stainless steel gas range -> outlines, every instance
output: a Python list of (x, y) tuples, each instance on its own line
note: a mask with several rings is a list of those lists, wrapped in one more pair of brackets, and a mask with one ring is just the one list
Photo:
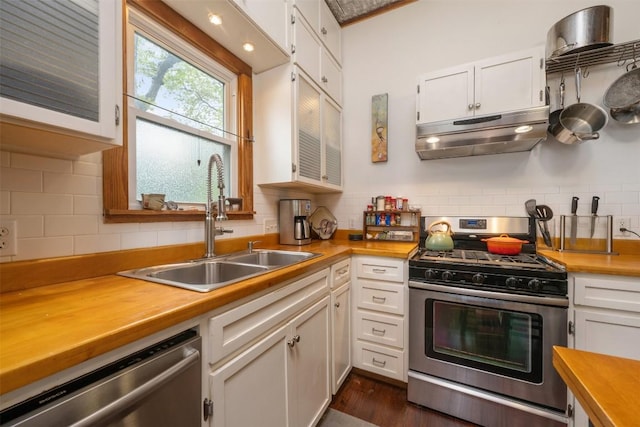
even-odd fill
[[(408, 399), (413, 402), (484, 426), (562, 426), (567, 424), (567, 388), (552, 366), (552, 345), (567, 345), (567, 275), (563, 268), (535, 254), (535, 220), (525, 217), (422, 217), (420, 250), (409, 262), (409, 360)], [(454, 250), (440, 252), (426, 250), (427, 225), (439, 220), (448, 221), (453, 232)], [(502, 234), (532, 242), (523, 245), (520, 255), (491, 255), (482, 239), (498, 236)]]

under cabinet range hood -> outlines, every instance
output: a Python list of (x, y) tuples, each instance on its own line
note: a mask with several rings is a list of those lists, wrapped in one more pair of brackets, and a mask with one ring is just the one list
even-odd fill
[(544, 106), (522, 110), (469, 118), (417, 124), (415, 148), (417, 153), (421, 160), (425, 160), (494, 154), (527, 151), (531, 150), (537, 143), (546, 139), (549, 115), (549, 106)]

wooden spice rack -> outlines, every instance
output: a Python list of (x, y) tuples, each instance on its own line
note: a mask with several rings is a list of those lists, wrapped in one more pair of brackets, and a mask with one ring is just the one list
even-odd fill
[[(421, 211), (393, 210), (386, 210), (382, 211), (363, 211), (363, 228), (364, 240), (377, 240), (394, 241), (415, 242), (419, 241), (420, 235), (420, 223)], [(377, 217), (379, 220), (372, 224), (367, 221), (368, 215), (373, 215), (374, 221)], [(386, 218), (393, 216), (395, 218), (401, 217), (400, 224), (396, 220), (387, 222)]]

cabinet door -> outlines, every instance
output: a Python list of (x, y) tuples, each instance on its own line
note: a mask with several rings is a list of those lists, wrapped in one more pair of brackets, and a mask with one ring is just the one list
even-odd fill
[(320, 116), (321, 94), (319, 88), (311, 83), (309, 79), (302, 72), (298, 72), (296, 79), (297, 96), (296, 109), (297, 143), (297, 173), (299, 178), (303, 181), (306, 179), (317, 183), (321, 183), (321, 158), (322, 154), (321, 139), (321, 125)]
[[(290, 424), (296, 426), (311, 426), (316, 425), (330, 401), (330, 385), (329, 296), (327, 296), (291, 321), (291, 326), (288, 344), (290, 367), (288, 378), (291, 393), (289, 397), (290, 407)], [(253, 425), (269, 425), (263, 423)]]
[(351, 338), (350, 293), (350, 282), (331, 292), (332, 329), (332, 394), (336, 394), (341, 385), (350, 371), (351, 365)]
[(543, 106), (545, 101), (543, 96), (544, 80), (544, 69), (542, 61), (542, 49), (533, 49), (524, 52), (520, 52), (489, 59), (477, 63), (475, 69), (475, 82), (474, 111), (475, 115), (484, 115), (518, 110), (535, 106)]
[(299, 10), (309, 24), (311, 28), (314, 33), (320, 33), (320, 1), (316, 0), (295, 0), (293, 3), (295, 7)]
[[(122, 143), (117, 137), (116, 111), (121, 102), (121, 2), (108, 0), (92, 0), (83, 5), (77, 2), (65, 2), (56, 7), (54, 2), (0, 2), (2, 14), (8, 16), (15, 14), (23, 19), (17, 18), (3, 22), (2, 49), (0, 64), (1, 97), (0, 112), (3, 116), (3, 123), (17, 124), (10, 131), (3, 129), (3, 145), (29, 146), (47, 153), (82, 154), (107, 148), (101, 145), (87, 150), (70, 144), (66, 147), (52, 146), (51, 141), (61, 141), (60, 137), (52, 136), (45, 142), (28, 140), (17, 129), (26, 127), (40, 133), (42, 126), (33, 126), (33, 122), (46, 125), (43, 129), (80, 137), (87, 147), (92, 142), (115, 144)], [(64, 14), (69, 18), (63, 22), (55, 17)], [(78, 66), (69, 67), (72, 62)]]
[(330, 53), (339, 64), (341, 63), (341, 28), (327, 4), (323, 1), (321, 4), (321, 20), (320, 35), (323, 43)]
[(419, 77), (419, 89), (417, 110), (419, 114), (418, 123), (425, 123), (451, 119), (468, 117), (473, 115), (474, 95), (474, 69), (472, 64), (425, 74)]
[(251, 19), (255, 21), (258, 26), (285, 51), (289, 51), (289, 44), (287, 38), (287, 32), (289, 19), (286, 0), (269, 1), (259, 0), (231, 0), (235, 3), (240, 6)]
[(342, 104), (342, 75), (340, 67), (324, 48), (322, 51), (321, 71), (320, 84), (324, 91), (338, 104)]
[(321, 64), (321, 43), (314, 34), (313, 30), (309, 26), (300, 16), (294, 8), (293, 39), (293, 50), (292, 55), (294, 63), (304, 70), (313, 80), (316, 84), (320, 84)]
[(323, 182), (338, 188), (342, 185), (342, 164), (341, 113), (339, 107), (327, 98), (323, 96), (323, 130), (322, 139), (324, 155), (323, 176)]
[(212, 427), (280, 426), (292, 426), (297, 424), (290, 423), (288, 418), (287, 399), (289, 393), (287, 381), (288, 347), (286, 342), (288, 326), (285, 325), (237, 356), (217, 370), (210, 374), (210, 394), (213, 404)]

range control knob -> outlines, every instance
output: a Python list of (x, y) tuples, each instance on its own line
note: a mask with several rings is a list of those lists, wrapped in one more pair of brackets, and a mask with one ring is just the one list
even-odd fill
[(527, 285), (530, 290), (534, 290), (537, 291), (541, 290), (542, 286), (542, 283), (537, 279), (531, 279), (528, 283)]
[(477, 284), (481, 284), (484, 282), (485, 276), (480, 273), (477, 273), (472, 276), (472, 283)]
[(506, 286), (510, 288), (516, 288), (518, 285), (518, 279), (515, 277), (511, 276), (506, 279)]
[(428, 279), (436, 279), (438, 275), (437, 271), (432, 269), (427, 269), (424, 274), (425, 278)]
[(442, 274), (442, 279), (448, 281), (453, 280), (455, 274), (450, 271), (444, 271)]

